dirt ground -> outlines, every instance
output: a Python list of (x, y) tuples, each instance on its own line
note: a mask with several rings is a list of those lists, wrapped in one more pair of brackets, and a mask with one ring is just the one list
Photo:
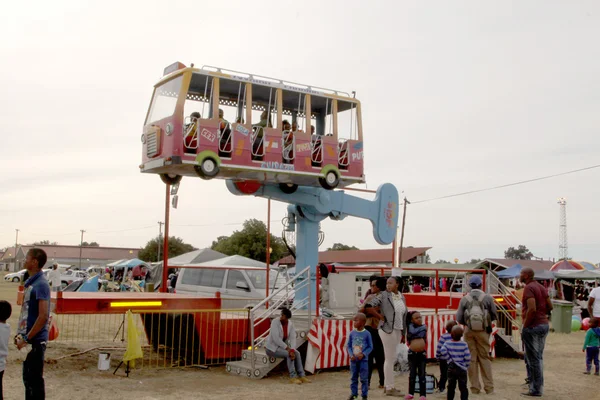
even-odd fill
[[(93, 351), (81, 356), (56, 360), (60, 356), (74, 352), (74, 347), (51, 343), (48, 347), (45, 371), (47, 399), (139, 399), (231, 399), (242, 397), (253, 399), (264, 399), (274, 395), (283, 396), (287, 399), (345, 399), (349, 394), (349, 373), (347, 369), (324, 371), (310, 377), (312, 384), (290, 385), (283, 371), (274, 372), (267, 378), (257, 381), (229, 375), (223, 367), (212, 367), (208, 369), (184, 368), (134, 370), (129, 378), (125, 377), (124, 370), (120, 369), (115, 376), (112, 372), (118, 363), (118, 352), (114, 354), (110, 371), (97, 371), (98, 351)], [(568, 335), (551, 333), (548, 338), (545, 354), (544, 368), (545, 376), (545, 398), (559, 400), (574, 398), (587, 399), (598, 399), (597, 393), (600, 386), (600, 377), (583, 375), (585, 359), (581, 349), (584, 337), (584, 331)], [(494, 359), (493, 364), (495, 391), (493, 395), (472, 395), (471, 398), (516, 399), (523, 390), (520, 386), (524, 382), (525, 372), (523, 361), (512, 359)], [(16, 399), (25, 397), (21, 377), (21, 355), (11, 343), (4, 378), (4, 395), (6, 399)], [(16, 302), (17, 284), (3, 281), (4, 274), (0, 274), (0, 297), (13, 303), (13, 315), (9, 322), (14, 333), (19, 312)], [(408, 385), (407, 375), (396, 376), (396, 386), (405, 392)], [(370, 399), (385, 398), (381, 390), (373, 389), (369, 394)], [(437, 365), (429, 364), (426, 372), (439, 376)], [(442, 399), (446, 395), (434, 394), (428, 397)]]

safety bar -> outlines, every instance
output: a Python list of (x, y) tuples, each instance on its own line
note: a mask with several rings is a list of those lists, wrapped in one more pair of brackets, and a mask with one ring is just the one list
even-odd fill
[(285, 130), (282, 135), (282, 156), (284, 161), (292, 162), (295, 158), (295, 137), (291, 130)]
[(264, 134), (265, 134), (263, 126), (254, 126), (251, 136), (252, 147), (251, 148), (251, 153), (253, 157), (264, 157), (265, 151), (265, 146), (263, 145), (264, 139)]
[(322, 164), (323, 160), (323, 142), (320, 136), (314, 135), (313, 135), (311, 139), (311, 159), (312, 163), (318, 164)]

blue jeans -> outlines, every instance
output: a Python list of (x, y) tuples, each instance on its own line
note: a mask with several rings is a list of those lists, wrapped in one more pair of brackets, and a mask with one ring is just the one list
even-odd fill
[(23, 380), (25, 388), (25, 400), (45, 400), (45, 385), (43, 376), (44, 358), (46, 347), (46, 343), (34, 343), (25, 360), (23, 363)]
[(591, 372), (592, 360), (595, 366), (595, 371), (597, 374), (600, 370), (599, 359), (600, 348), (596, 346), (590, 346), (586, 348), (586, 371)]
[(266, 352), (269, 357), (284, 358), (286, 359), (288, 370), (291, 378), (304, 377), (305, 375), (304, 369), (303, 369), (301, 356), (298, 350), (294, 350), (295, 354), (295, 358), (293, 361), (290, 357), (287, 351), (283, 350), (279, 350), (274, 352), (266, 348)]
[(522, 328), (522, 339), (525, 349), (525, 356), (527, 372), (528, 377), (530, 377), (529, 388), (529, 393), (537, 395), (542, 395), (544, 382), (543, 373), (543, 354), (545, 343), (549, 330), (549, 324), (545, 324), (532, 327)]
[(369, 381), (369, 366), (368, 357), (361, 360), (352, 361), (350, 362), (351, 378), (351, 393), (354, 397), (358, 395), (358, 380), (360, 375), (361, 389), (361, 393), (362, 397), (368, 397)]

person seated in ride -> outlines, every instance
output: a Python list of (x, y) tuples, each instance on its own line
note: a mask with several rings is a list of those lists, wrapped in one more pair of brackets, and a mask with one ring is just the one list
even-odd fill
[(224, 111), (221, 109), (219, 109), (219, 113), (220, 129), (224, 129), (227, 124), (229, 123), (224, 117)]
[(292, 125), (292, 131), (295, 132), (302, 132), (302, 130), (300, 130), (299, 131), (297, 122), (293, 122)]
[(186, 149), (192, 148), (194, 145), (193, 141), (196, 139), (195, 147), (197, 147), (197, 127), (198, 123), (197, 122), (201, 117), (200, 112), (192, 112), (190, 115), (190, 123), (186, 124), (184, 129), (185, 131), (185, 141)]
[(255, 133), (255, 139), (253, 145), (253, 152), (258, 156), (260, 156), (259, 152), (262, 146), (263, 140), (255, 140), (263, 138), (264, 132), (264, 128), (268, 127), (271, 128), (272, 124), (269, 118), (268, 111), (266, 110), (262, 112), (260, 121), (256, 124), (253, 124), (253, 130)]
[(235, 122), (239, 124), (244, 124), (245, 122), (244, 117), (243, 119), (240, 115), (240, 117), (237, 117)]
[(315, 135), (315, 130), (316, 132), (314, 125), (311, 125), (311, 135)]
[(224, 111), (221, 109), (219, 109), (219, 120), (220, 142), (220, 151), (227, 152), (231, 152), (231, 129), (228, 121), (224, 117)]

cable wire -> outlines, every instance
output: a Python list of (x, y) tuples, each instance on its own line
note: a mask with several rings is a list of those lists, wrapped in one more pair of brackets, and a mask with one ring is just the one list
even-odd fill
[(587, 167), (546, 176), (525, 180), (507, 184), (501, 185), (496, 186), (488, 188), (474, 190), (433, 198), (416, 201), (411, 201), (412, 204), (424, 203), (444, 199), (467, 195), (481, 192), (494, 190), (509, 187), (543, 180), (575, 173), (587, 170), (595, 169), (600, 167), (600, 164)]

